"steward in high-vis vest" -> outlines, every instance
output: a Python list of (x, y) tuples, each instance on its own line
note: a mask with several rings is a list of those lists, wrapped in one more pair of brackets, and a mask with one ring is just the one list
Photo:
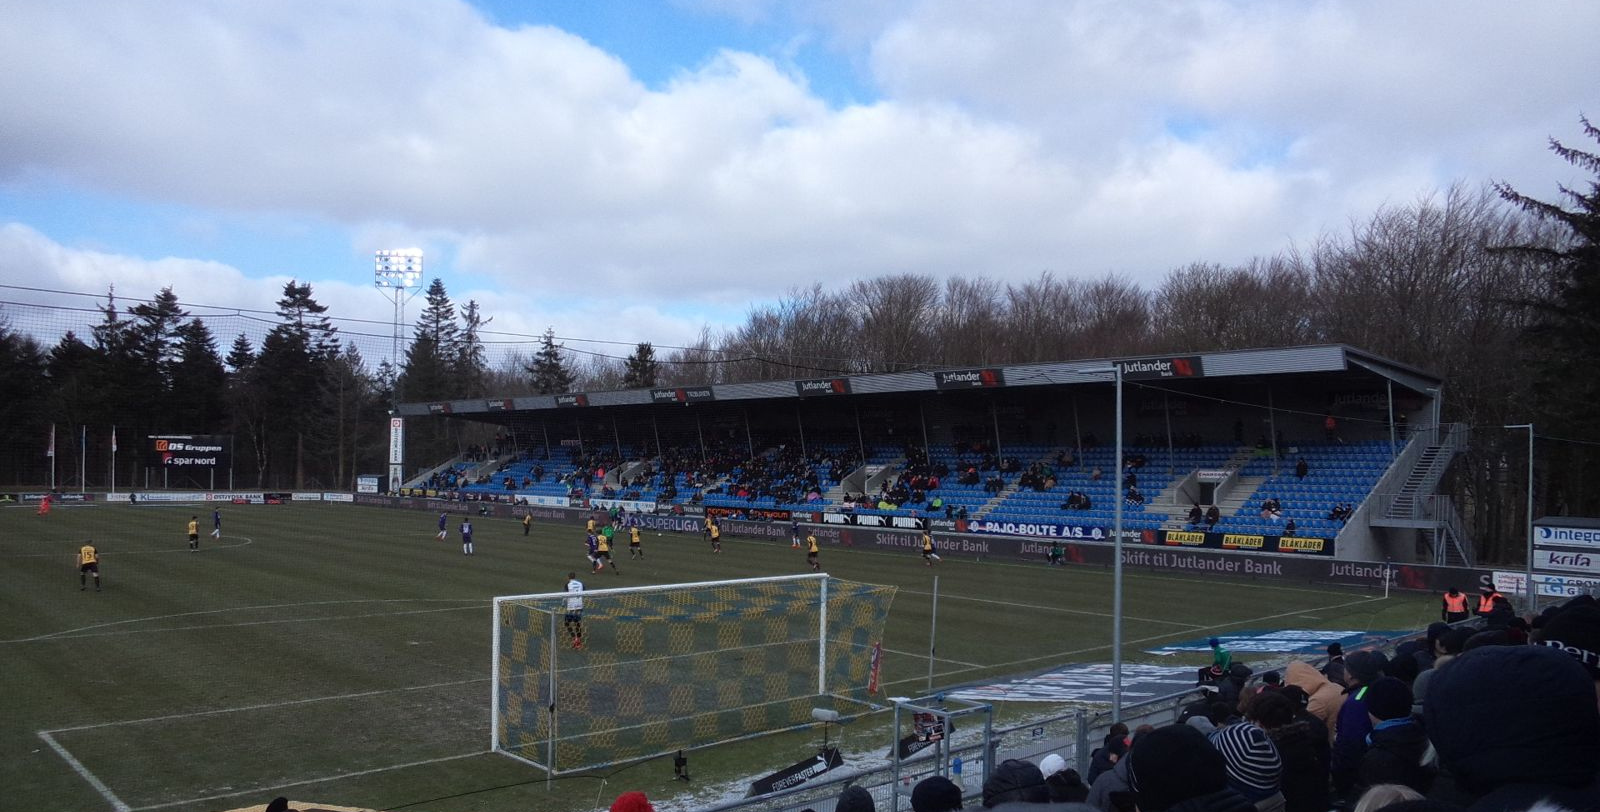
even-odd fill
[(1492, 586), (1486, 586), (1481, 589), (1482, 592), (1476, 612), (1478, 616), (1487, 616), (1492, 610), (1496, 599), (1502, 599), (1505, 597)]
[(1468, 619), (1469, 615), (1468, 608), (1468, 597), (1453, 586), (1442, 596), (1442, 620), (1447, 623), (1454, 623)]

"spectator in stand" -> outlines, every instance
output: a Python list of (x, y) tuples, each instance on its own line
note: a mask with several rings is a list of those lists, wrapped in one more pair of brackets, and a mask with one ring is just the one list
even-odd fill
[(1287, 535), (1293, 535), (1297, 530), (1297, 525), (1292, 517), (1285, 522), (1284, 533)]
[(1381, 654), (1371, 651), (1357, 651), (1346, 659), (1346, 677), (1345, 700), (1338, 713), (1331, 763), (1331, 774), (1335, 795), (1350, 798), (1357, 781), (1360, 767), (1368, 746), (1368, 736), (1372, 730), (1372, 723), (1365, 697), (1369, 686), (1381, 677), (1385, 661)]
[(1188, 514), (1187, 519), (1187, 523), (1192, 526), (1200, 524), (1204, 518), (1204, 512), (1197, 502), (1194, 502)]
[(1027, 804), (1049, 803), (1049, 797), (1040, 768), (1028, 761), (1017, 759), (1007, 759), (996, 767), (984, 783), (982, 789), (982, 806), (986, 809), (1005, 803), (1016, 802)]
[(1256, 807), (1259, 812), (1278, 812), (1285, 808), (1285, 798), (1281, 791), (1282, 765), (1281, 755), (1264, 729), (1246, 721), (1223, 727), (1210, 735), (1209, 741), (1224, 757), (1228, 776), (1228, 785)]
[(1331, 744), (1339, 712), (1345, 700), (1342, 687), (1334, 683), (1310, 664), (1302, 661), (1292, 661), (1285, 668), (1285, 680), (1288, 687), (1295, 688), (1307, 696), (1306, 711), (1321, 722), (1327, 734), (1327, 741)]
[(1170, 809), (1187, 812), (1254, 812), (1254, 806), (1229, 787), (1226, 761), (1199, 731), (1187, 726), (1176, 725), (1159, 728), (1139, 738), (1128, 758), (1129, 786), (1136, 795), (1138, 812), (1163, 812)]
[(1296, 478), (1303, 481), (1309, 473), (1309, 465), (1305, 459), (1302, 457), (1298, 459), (1295, 469)]
[[(1134, 806), (1128, 778), (1129, 759), (1124, 755), (1112, 768), (1102, 773), (1091, 782), (1090, 793), (1084, 802), (1103, 812), (1132, 812)], [(1140, 725), (1136, 730), (1133, 741), (1135, 745), (1139, 739), (1155, 730), (1151, 725)], [(1128, 748), (1131, 753), (1132, 744)]]
[(1217, 505), (1210, 505), (1206, 512), (1205, 519), (1208, 530), (1214, 529), (1216, 525), (1220, 522), (1220, 511)]
[(1040, 769), (1043, 774), (1049, 802), (1054, 803), (1080, 803), (1086, 800), (1089, 790), (1079, 773), (1074, 769), (1068, 767), (1065, 761), (1060, 755), (1052, 753), (1041, 760)]
[(913, 812), (959, 812), (962, 808), (962, 791), (956, 784), (944, 776), (934, 775), (919, 782), (912, 790), (911, 801)]
[(1279, 754), (1282, 764), (1280, 783), (1285, 812), (1325, 812), (1329, 809), (1328, 794), (1328, 743), (1324, 727), (1312, 724), (1315, 720), (1307, 714), (1302, 719), (1298, 698), (1305, 696), (1304, 692), (1294, 688), (1293, 698), (1281, 691), (1271, 691), (1258, 694), (1245, 710), (1246, 718), (1266, 732)]
[(864, 787), (853, 785), (844, 789), (835, 802), (834, 807), (835, 812), (876, 812), (875, 802), (870, 794)]
[(1569, 602), (1548, 617), (1538, 630), (1534, 644), (1564, 652), (1579, 662), (1597, 683), (1597, 695), (1600, 695), (1600, 608), (1593, 603), (1575, 603)]
[(1103, 477), (1102, 469), (1098, 466), (1093, 468), (1090, 477), (1091, 481), (1100, 481)]
[(1423, 763), (1430, 743), (1420, 724), (1412, 715), (1413, 696), (1404, 682), (1393, 677), (1382, 677), (1366, 687), (1364, 699), (1373, 728), (1368, 738), (1369, 746), (1361, 761), (1358, 772), (1357, 790), (1363, 792), (1370, 787), (1382, 784), (1403, 784), (1425, 795), (1430, 789), (1435, 771)]
[(1118, 722), (1110, 727), (1101, 747), (1092, 752), (1087, 780), (1091, 784), (1103, 773), (1113, 767), (1126, 753), (1128, 729), (1125, 724)]
[(1325, 417), (1324, 426), (1326, 442), (1331, 445), (1338, 442), (1338, 421), (1330, 414)]
[(654, 812), (654, 807), (649, 801), (645, 793), (637, 791), (630, 791), (619, 795), (610, 807), (610, 812)]
[(1481, 810), (1527, 810), (1540, 801), (1544, 809), (1563, 807), (1574, 810), (1600, 809), (1600, 712), (1593, 678), (1575, 659), (1553, 647), (1537, 646), (1490, 646), (1471, 650), (1438, 669), (1425, 704), (1425, 725), (1437, 753), (1440, 770), (1429, 798)]
[(1325, 677), (1342, 688), (1346, 686), (1346, 672), (1345, 657), (1340, 643), (1335, 642), (1328, 645), (1326, 651), (1329, 659), (1321, 670)]

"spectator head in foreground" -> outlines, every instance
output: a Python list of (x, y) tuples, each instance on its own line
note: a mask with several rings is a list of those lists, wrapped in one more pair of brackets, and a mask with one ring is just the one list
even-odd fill
[[(1424, 709), (1426, 727), (1442, 767), (1454, 776), (1460, 788), (1477, 800), (1493, 794), (1492, 808), (1524, 808), (1534, 800), (1548, 797), (1577, 809), (1600, 805), (1600, 707), (1596, 704), (1594, 679), (1575, 659), (1552, 646), (1488, 646), (1465, 652), (1438, 670), (1432, 679)], [(1526, 804), (1510, 807), (1494, 801)]]
[(1228, 786), (1227, 766), (1223, 756), (1207, 742), (1205, 735), (1185, 724), (1159, 728), (1138, 738), (1128, 758), (1128, 777), (1140, 812), (1162, 812), (1184, 801), (1226, 791)]
[(962, 792), (951, 780), (943, 776), (934, 775), (921, 781), (914, 787), (911, 796), (911, 801), (913, 812), (949, 812), (962, 809)]
[(1262, 728), (1250, 723), (1239, 723), (1220, 728), (1209, 737), (1209, 741), (1224, 758), (1229, 786), (1252, 803), (1260, 802), (1280, 791), (1282, 764), (1280, 753)]
[(619, 795), (610, 807), (610, 812), (654, 812), (654, 808), (644, 793), (639, 791), (630, 791)]
[(1554, 614), (1540, 628), (1537, 640), (1539, 645), (1561, 651), (1579, 662), (1594, 680), (1600, 681), (1600, 608), (1593, 605), (1580, 605)]
[(1049, 799), (1042, 772), (1039, 767), (1030, 762), (1019, 759), (1007, 759), (997, 766), (982, 787), (982, 806), (987, 809), (1003, 803), (1017, 802), (1026, 803), (1047, 803)]
[(870, 793), (862, 787), (853, 785), (843, 790), (836, 801), (834, 808), (835, 812), (876, 812), (875, 802)]

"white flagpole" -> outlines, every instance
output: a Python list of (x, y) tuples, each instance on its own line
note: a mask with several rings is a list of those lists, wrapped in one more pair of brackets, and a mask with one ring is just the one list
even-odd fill
[(56, 455), (55, 448), (56, 426), (52, 422), (47, 453), (50, 458), (50, 487), (53, 492), (56, 486)]
[(109, 483), (108, 492), (115, 492), (115, 471), (117, 447), (116, 432), (116, 428), (114, 423), (111, 429), (111, 464), (109, 474)]
[(86, 424), (80, 424), (80, 493), (86, 492)]

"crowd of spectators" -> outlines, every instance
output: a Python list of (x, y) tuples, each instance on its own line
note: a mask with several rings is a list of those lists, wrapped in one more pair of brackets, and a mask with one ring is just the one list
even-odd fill
[[(1087, 812), (1510, 812), (1600, 811), (1600, 604), (1585, 595), (1528, 619), (1480, 612), (1481, 624), (1436, 624), (1390, 651), (1362, 650), (1347, 655), (1334, 643), (1322, 668), (1300, 659), (1258, 676), (1214, 642), (1214, 667), (1202, 668), (1196, 696), (1170, 725), (1112, 726), (1092, 754), (1084, 776), (1054, 753), (1035, 762), (1011, 758), (993, 767), (974, 808)], [(950, 812), (963, 809), (963, 791), (947, 777), (932, 775), (911, 788), (913, 812)], [(872, 812), (878, 808), (869, 792), (850, 786), (834, 802), (842, 812)]]

